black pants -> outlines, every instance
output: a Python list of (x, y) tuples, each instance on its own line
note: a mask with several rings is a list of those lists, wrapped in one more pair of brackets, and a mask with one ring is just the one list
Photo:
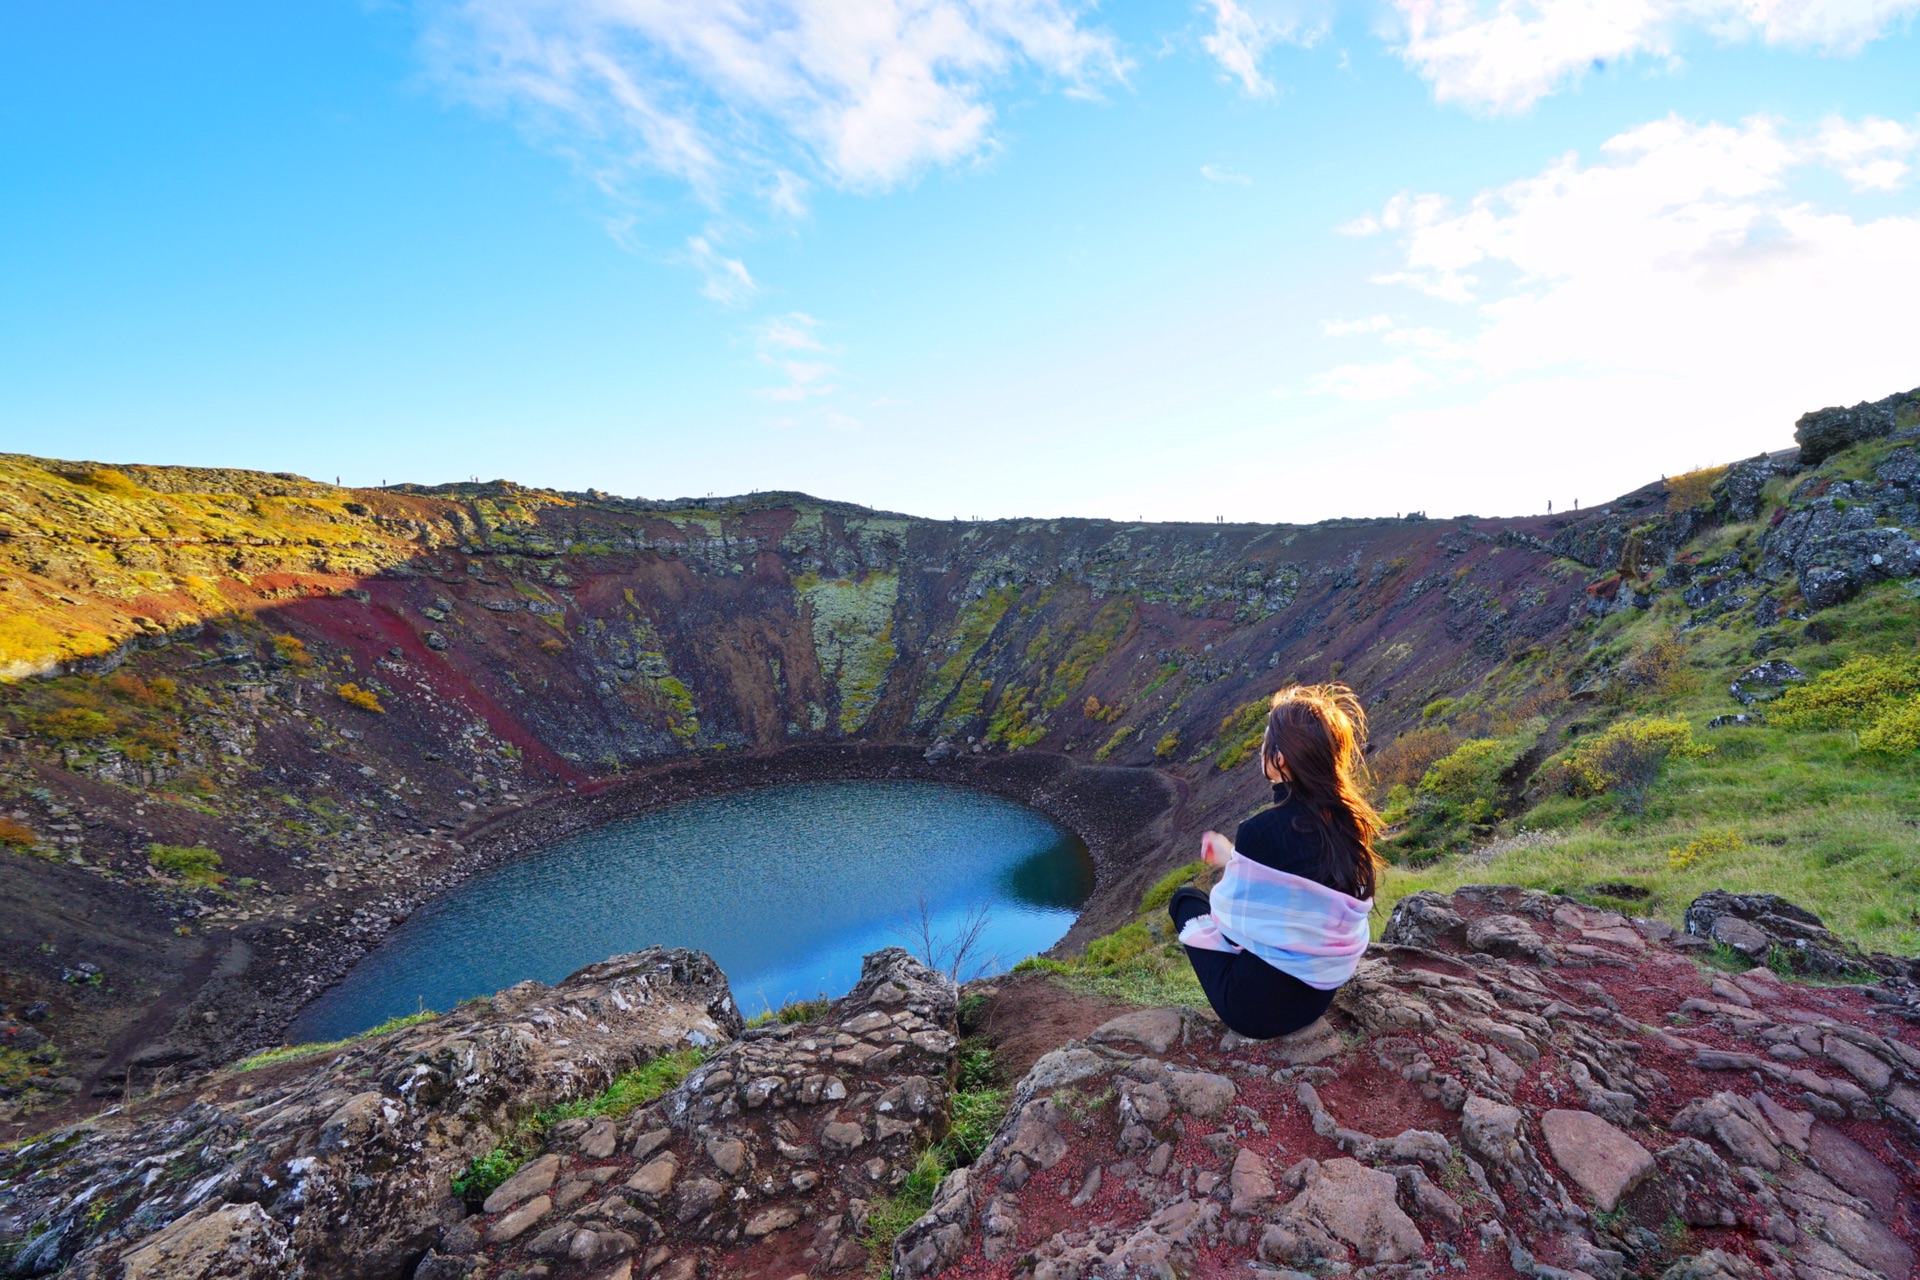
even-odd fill
[[(1266, 963), (1250, 952), (1229, 953), (1188, 947), (1184, 948), (1213, 1010), (1229, 1028), (1250, 1039), (1267, 1039), (1289, 1034), (1312, 1023), (1326, 1012), (1336, 992), (1316, 989)], [(1192, 918), (1210, 911), (1209, 896), (1190, 886), (1181, 887), (1167, 905), (1176, 931)]]

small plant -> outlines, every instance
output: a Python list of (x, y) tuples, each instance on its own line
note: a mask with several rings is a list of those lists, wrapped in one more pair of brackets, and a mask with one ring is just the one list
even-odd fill
[(543, 1146), (552, 1128), (563, 1120), (599, 1116), (621, 1119), (677, 1086), (708, 1057), (707, 1050), (696, 1046), (658, 1056), (617, 1076), (605, 1090), (592, 1097), (548, 1108), (525, 1117), (493, 1148), (477, 1158), (451, 1184), (455, 1194), (468, 1201), (483, 1199)]
[(1738, 833), (1730, 829), (1717, 829), (1704, 832), (1683, 845), (1672, 848), (1668, 853), (1668, 862), (1671, 869), (1678, 870), (1688, 868), (1705, 858), (1737, 852), (1745, 847), (1745, 842)]
[(187, 884), (206, 887), (216, 887), (224, 883), (226, 877), (222, 869), (222, 858), (216, 851), (202, 846), (182, 846), (154, 842), (148, 846), (148, 862), (154, 868), (172, 875)]
[(254, 1054), (237, 1064), (233, 1069), (239, 1072), (249, 1072), (284, 1062), (298, 1060), (340, 1050), (346, 1046), (431, 1020), (439, 1015), (430, 1010), (422, 1009), (415, 1013), (394, 1017), (355, 1035), (338, 1040), (323, 1042), (306, 1042), (267, 1049)]
[(111, 718), (99, 711), (83, 707), (67, 706), (50, 711), (38, 717), (33, 726), (42, 734), (62, 743), (77, 743), (93, 741), (108, 736), (115, 727)]
[(345, 682), (336, 687), (335, 694), (343, 701), (360, 709), (376, 713), (385, 714), (385, 709), (379, 701), (375, 693), (352, 682)]
[(1270, 703), (1264, 697), (1241, 705), (1222, 719), (1216, 738), (1219, 745), (1215, 755), (1215, 766), (1222, 771), (1230, 770), (1253, 756), (1262, 744)]
[(456, 1196), (464, 1200), (483, 1199), (507, 1180), (517, 1168), (520, 1162), (515, 1154), (503, 1145), (495, 1147), (473, 1161), (465, 1172), (451, 1180), (451, 1189)]
[(0, 844), (8, 847), (25, 849), (35, 847), (40, 842), (37, 833), (25, 823), (10, 817), (0, 817)]
[(812, 999), (792, 1001), (778, 1008), (767, 1008), (748, 1021), (750, 1026), (802, 1023), (824, 1017), (832, 1003), (832, 999), (823, 994)]
[(279, 634), (272, 637), (272, 644), (280, 660), (288, 666), (298, 669), (303, 669), (311, 666), (313, 660), (304, 641), (291, 635)]
[(1665, 483), (1666, 507), (1669, 512), (1679, 512), (1703, 505), (1712, 500), (1712, 486), (1726, 473), (1725, 466), (1701, 469), (1668, 478)]
[(1154, 748), (1154, 758), (1164, 760), (1176, 754), (1179, 749), (1182, 737), (1177, 729), (1168, 732), (1159, 739)]

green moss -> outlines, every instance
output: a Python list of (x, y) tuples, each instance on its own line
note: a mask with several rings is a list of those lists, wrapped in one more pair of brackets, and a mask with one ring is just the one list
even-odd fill
[(1009, 686), (1002, 693), (995, 711), (988, 724), (984, 739), (989, 743), (1002, 743), (1016, 749), (1031, 745), (1044, 737), (1046, 730), (1044, 716), (1038, 715), (1039, 709), (1029, 686)]
[(898, 580), (894, 574), (874, 572), (859, 580), (815, 581), (796, 580), (795, 587), (810, 614), (815, 649), (822, 674), (837, 691), (839, 700), (838, 727), (843, 734), (856, 733), (873, 713), (898, 654), (893, 639), (893, 611), (897, 600)]
[(158, 870), (165, 872), (188, 884), (211, 887), (223, 884), (225, 880), (221, 856), (213, 850), (202, 846), (180, 846), (154, 842), (148, 846), (148, 862)]
[(1236, 767), (1257, 753), (1263, 740), (1270, 706), (1270, 700), (1263, 698), (1242, 704), (1222, 719), (1212, 746), (1215, 767), (1223, 771)]
[(249, 1072), (281, 1063), (309, 1058), (339, 1051), (351, 1045), (435, 1019), (438, 1015), (429, 1009), (393, 1018), (356, 1035), (329, 1042), (309, 1042), (263, 1050), (236, 1064), (232, 1069), (239, 1072)]
[(948, 656), (926, 679), (916, 698), (914, 717), (916, 725), (929, 725), (951, 698), (953, 703), (943, 721), (943, 729), (962, 727), (978, 715), (981, 699), (977, 693), (969, 700), (966, 689), (978, 687), (979, 681), (967, 682), (967, 676), (983, 646), (987, 644), (1019, 593), (1013, 586), (993, 589), (960, 609), (947, 643)]
[(1137, 726), (1123, 726), (1115, 731), (1094, 753), (1095, 762), (1105, 763), (1115, 751), (1127, 741), (1138, 734), (1139, 730)]
[(1131, 627), (1135, 612), (1134, 603), (1127, 597), (1117, 597), (1104, 604), (1086, 628), (1077, 635), (1054, 668), (1041, 701), (1045, 709), (1051, 710), (1063, 704), (1077, 691), (1094, 669), (1112, 650)]
[(1144, 913), (1154, 912), (1166, 906), (1177, 889), (1192, 882), (1206, 871), (1206, 863), (1195, 861), (1174, 869), (1148, 889), (1142, 898), (1140, 910)]

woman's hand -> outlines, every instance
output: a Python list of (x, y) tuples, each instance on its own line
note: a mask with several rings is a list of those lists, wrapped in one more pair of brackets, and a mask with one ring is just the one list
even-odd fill
[(1210, 830), (1203, 834), (1201, 845), (1202, 860), (1208, 865), (1218, 868), (1225, 868), (1235, 852), (1232, 842), (1225, 836), (1218, 832)]

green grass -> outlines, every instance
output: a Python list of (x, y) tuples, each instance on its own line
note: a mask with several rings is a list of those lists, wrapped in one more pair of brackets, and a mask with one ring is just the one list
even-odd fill
[[(1673, 754), (1637, 803), (1608, 790), (1580, 797), (1549, 786), (1552, 760), (1537, 775), (1531, 806), (1490, 831), (1484, 845), (1425, 865), (1391, 867), (1383, 883), (1376, 929), (1396, 900), (1418, 889), (1450, 890), (1462, 884), (1500, 882), (1587, 896), (1592, 885), (1622, 880), (1650, 891), (1646, 901), (1612, 904), (1677, 923), (1688, 902), (1707, 889), (1777, 893), (1819, 914), (1832, 929), (1867, 949), (1910, 955), (1920, 950), (1920, 862), (1912, 854), (1920, 829), (1920, 756), (1865, 749), (1853, 728), (1785, 728), (1772, 715), (1764, 726), (1708, 731), (1707, 720), (1738, 709), (1726, 686), (1756, 662), (1751, 649), (1760, 631), (1742, 614), (1731, 625), (1698, 627), (1684, 636), (1686, 678), (1609, 694), (1558, 758), (1576, 757), (1582, 744), (1605, 738), (1608, 726), (1651, 716), (1685, 722), (1710, 755)], [(1770, 629), (1788, 642), (1766, 656), (1784, 658), (1811, 674), (1847, 672), (1814, 692), (1783, 699), (1789, 712), (1851, 702), (1864, 677), (1910, 665), (1920, 627), (1920, 603), (1890, 582), (1817, 616), (1834, 639), (1810, 642), (1791, 624)], [(1675, 631), (1690, 612), (1674, 593), (1664, 593), (1652, 610), (1611, 615), (1582, 640), (1622, 667)], [(1504, 840), (1523, 828), (1546, 834), (1528, 845)], [(1815, 715), (1777, 717), (1802, 725)], [(1776, 703), (1754, 708), (1767, 716)]]
[(1005, 1116), (1009, 1093), (1000, 1080), (991, 1044), (981, 1037), (969, 1037), (960, 1045), (958, 1078), (950, 1109), (948, 1131), (943, 1138), (920, 1153), (906, 1181), (891, 1194), (875, 1200), (867, 1216), (864, 1239), (878, 1270), (886, 1271), (895, 1238), (929, 1209), (941, 1181), (954, 1169), (969, 1165), (982, 1153)]
[(777, 1009), (767, 1008), (749, 1020), (748, 1025), (753, 1027), (782, 1024), (792, 1024), (810, 1021), (823, 1017), (832, 1005), (832, 999), (823, 994), (812, 999), (793, 1001)]
[(395, 1017), (356, 1035), (337, 1040), (324, 1042), (309, 1042), (264, 1050), (245, 1059), (231, 1068), (238, 1072), (248, 1072), (290, 1061), (313, 1057), (340, 1050), (356, 1043), (434, 1019), (439, 1015), (429, 1009), (412, 1014)]
[(547, 1108), (522, 1117), (501, 1141), (474, 1161), (451, 1184), (456, 1195), (468, 1201), (483, 1199), (540, 1150), (554, 1126), (569, 1119), (605, 1116), (620, 1119), (658, 1098), (678, 1085), (709, 1056), (706, 1048), (691, 1047), (658, 1056), (619, 1074), (606, 1089), (589, 1097)]

